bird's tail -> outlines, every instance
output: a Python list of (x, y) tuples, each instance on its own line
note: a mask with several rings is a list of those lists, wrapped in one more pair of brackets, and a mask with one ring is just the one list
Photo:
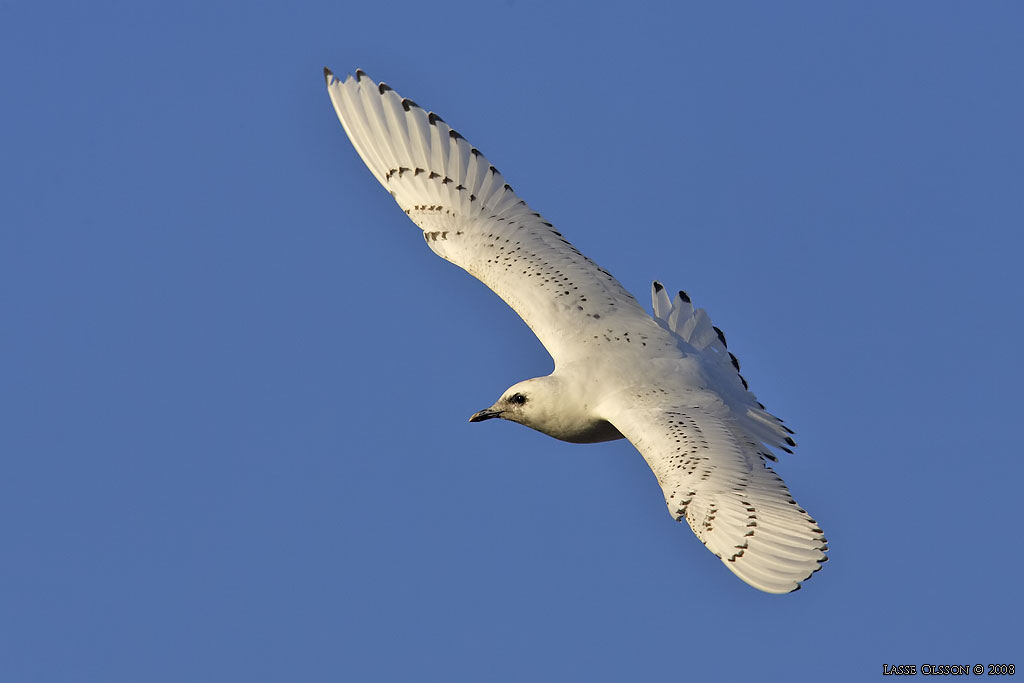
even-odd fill
[[(676, 336), (685, 353), (699, 353), (718, 380), (731, 390), (730, 394), (739, 397), (746, 408), (743, 418), (745, 427), (769, 446), (790, 452), (795, 443), (791, 437), (792, 431), (778, 418), (768, 412), (749, 389), (747, 381), (740, 373), (740, 364), (737, 357), (728, 350), (725, 335), (718, 327), (714, 326), (704, 309), (694, 308), (689, 296), (680, 290), (674, 300), (670, 299), (663, 285), (656, 281), (652, 284), (652, 300), (655, 319), (659, 325)], [(769, 451), (761, 453), (772, 460), (776, 459)]]

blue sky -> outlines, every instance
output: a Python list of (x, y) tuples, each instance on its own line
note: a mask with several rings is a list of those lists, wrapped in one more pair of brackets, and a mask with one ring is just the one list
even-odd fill
[[(0, 252), (0, 453), (0, 679), (8, 681), (660, 680), (870, 680), (888, 663), (1021, 663), (1019, 506), (1023, 469), (1019, 450), (1024, 202), (1023, 8), (1011, 2), (558, 4), (518, 0), (501, 3), (4, 3), (0, 11), (0, 56), (4, 61)], [(358, 159), (332, 111), (320, 71), (325, 64), (341, 75), (359, 68), (441, 115), (494, 162), (521, 196), (648, 305), (651, 279), (686, 290), (726, 333), (758, 398), (796, 429), (799, 448), (776, 468), (830, 537), (831, 561), (795, 595), (769, 597), (743, 585), (667, 514), (654, 478), (628, 442), (574, 447), (509, 423), (465, 421), (515, 381), (550, 371), (551, 360), (514, 313), (467, 274), (439, 260)]]

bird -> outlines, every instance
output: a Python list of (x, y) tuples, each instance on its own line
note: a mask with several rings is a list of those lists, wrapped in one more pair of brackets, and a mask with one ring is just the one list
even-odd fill
[(793, 432), (752, 394), (723, 333), (683, 290), (672, 296), (658, 280), (651, 285), (653, 316), (608, 272), (575, 248), (554, 226), (525, 203), (481, 152), (440, 117), (359, 70), (339, 79), (325, 66), (324, 74), (330, 99), (347, 136), (364, 163), (418, 228), (431, 251), (485, 283), (522, 318), (552, 357), (555, 368), (550, 374), (515, 383), (489, 407), (470, 416), (470, 423), (504, 418), (569, 443), (594, 443), (626, 438), (645, 459), (661, 488), (672, 519), (686, 521), (698, 539), (737, 577), (756, 589), (777, 595), (794, 591), (826, 562), (827, 540), (817, 522), (796, 502), (781, 478), (767, 464), (777, 460), (776, 450), (793, 453)]

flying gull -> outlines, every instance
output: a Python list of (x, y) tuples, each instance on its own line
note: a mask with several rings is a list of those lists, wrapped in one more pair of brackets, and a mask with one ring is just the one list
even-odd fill
[(826, 561), (827, 542), (816, 522), (794, 500), (781, 478), (765, 463), (777, 459), (772, 449), (792, 452), (792, 432), (758, 402), (740, 373), (737, 358), (727, 350), (725, 336), (682, 290), (673, 299), (659, 282), (652, 283), (653, 318), (614, 277), (581, 253), (513, 191), (500, 172), (474, 147), (439, 117), (358, 70), (341, 81), (325, 68), (328, 92), (345, 131), (368, 168), (422, 232), (429, 249), (482, 281), (519, 314), (551, 355), (556, 365), (551, 375), (522, 381), (509, 388), (493, 405), (471, 416), (472, 423), (497, 417), (519, 423), (565, 442), (590, 443), (626, 438), (640, 451), (660, 484), (672, 518), (686, 521), (701, 542), (744, 582), (769, 593), (793, 592)]

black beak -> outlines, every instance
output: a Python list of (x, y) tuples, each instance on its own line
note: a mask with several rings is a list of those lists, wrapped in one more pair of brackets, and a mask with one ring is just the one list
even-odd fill
[(478, 422), (494, 418), (498, 418), (502, 416), (502, 411), (489, 408), (488, 409), (482, 410), (474, 414), (469, 418), (469, 422)]

